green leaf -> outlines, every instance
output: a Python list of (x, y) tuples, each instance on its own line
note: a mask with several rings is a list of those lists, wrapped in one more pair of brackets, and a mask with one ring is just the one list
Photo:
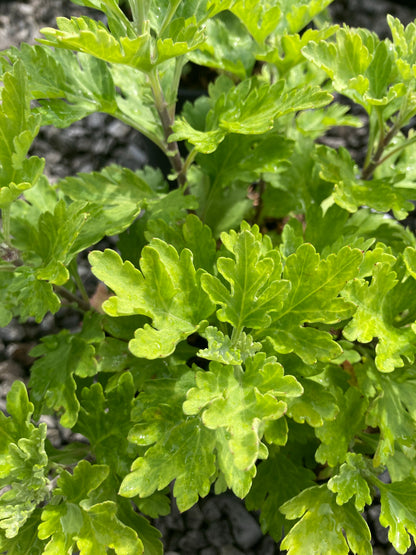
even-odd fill
[(367, 481), (364, 477), (368, 472), (368, 463), (361, 454), (348, 453), (346, 456), (346, 462), (340, 467), (339, 472), (329, 480), (328, 487), (332, 492), (337, 493), (336, 501), (338, 505), (343, 505), (349, 501), (352, 497), (355, 497), (354, 503), (357, 510), (362, 512), (366, 504), (369, 505), (372, 503), (372, 499)]
[(285, 33), (281, 36), (280, 43), (280, 48), (276, 47), (270, 48), (264, 53), (257, 54), (256, 57), (259, 60), (274, 64), (278, 69), (280, 75), (284, 75), (295, 66), (305, 61), (305, 59), (302, 53), (302, 48), (312, 41), (317, 42), (328, 38), (334, 34), (338, 28), (338, 26), (325, 26), (320, 29), (313, 29), (309, 28), (301, 34), (291, 34)]
[[(291, 112), (312, 108), (318, 108), (329, 103), (331, 99), (329, 95), (321, 91), (316, 87), (300, 89), (285, 90), (285, 82), (281, 80), (271, 85), (261, 82), (256, 78), (246, 79), (234, 87), (232, 81), (225, 77), (220, 77), (214, 86), (209, 90), (212, 101), (212, 107), (206, 118), (206, 130), (197, 130), (183, 118), (177, 118), (172, 128), (174, 132), (168, 140), (186, 140), (195, 146), (197, 151), (205, 153), (213, 153), (228, 133), (233, 133), (245, 135), (257, 135), (272, 130), (275, 119)], [(217, 96), (218, 90), (222, 93)]]
[(382, 526), (389, 527), (389, 532), (388, 537), (390, 541), (399, 553), (406, 553), (411, 544), (410, 539), (410, 534), (416, 539), (416, 485), (412, 477), (408, 479), (390, 484), (385, 484), (379, 481), (376, 483), (380, 490), (381, 498), (381, 506), (380, 523)]
[[(33, 413), (33, 404), (29, 402), (27, 392), (23, 383), (15, 380), (8, 394), (6, 408), (10, 416), (6, 417), (1, 411), (0, 413), (0, 527), (8, 539), (16, 537), (34, 512), (37, 506), (49, 498), (48, 464), (48, 458), (45, 451), (46, 424), (40, 424), (38, 428), (31, 424), (31, 417)], [(0, 536), (0, 546), (3, 541)]]
[(45, 543), (37, 537), (37, 529), (40, 522), (40, 518), (41, 508), (36, 508), (19, 531), (18, 535), (12, 538), (7, 538), (0, 534), (0, 550), (5, 552), (9, 555), (21, 555), (24, 553), (29, 553), (32, 555), (41, 555), (44, 553)]
[(123, 524), (117, 515), (117, 503), (108, 500), (102, 501), (99, 494), (99, 488), (108, 475), (108, 468), (104, 465), (92, 465), (83, 459), (75, 468), (72, 475), (65, 470), (60, 474), (55, 491), (55, 504), (49, 504), (42, 512), (42, 523), (39, 527), (38, 535), (40, 539), (46, 540), (50, 538), (44, 553), (50, 555), (56, 555), (72, 551), (77, 547), (82, 555), (105, 555), (110, 547), (119, 555), (134, 555), (143, 553), (143, 544), (133, 529)]
[(137, 405), (133, 413), (133, 419), (136, 413), (138, 422), (131, 430), (128, 440), (139, 445), (150, 446), (142, 457), (136, 459), (129, 474), (125, 477), (121, 485), (120, 494), (126, 497), (148, 497), (158, 490), (162, 490), (175, 479), (173, 492), (180, 510), (184, 511), (191, 507), (199, 498), (207, 495), (216, 472), (214, 448), (215, 448), (215, 436), (213, 432), (205, 428), (198, 417), (188, 417), (183, 414), (182, 405), (187, 391), (194, 383), (193, 372), (185, 372), (180, 379), (161, 379), (149, 380), (145, 385), (137, 400)]
[(27, 320), (29, 317), (33, 317), (37, 323), (41, 322), (48, 311), (53, 314), (57, 312), (61, 305), (60, 299), (55, 293), (51, 284), (38, 278), (34, 270), (25, 266), (21, 266), (14, 272), (13, 276), (7, 285), (8, 290), (13, 297), (14, 303), (19, 309), (19, 315), (23, 321)]
[[(351, 552), (361, 555), (371, 555), (372, 549), (370, 542), (371, 534), (367, 524), (351, 502), (340, 506), (336, 503), (334, 494), (328, 490), (326, 484), (305, 489), (299, 495), (285, 503), (280, 509), (287, 519), (301, 518), (294, 526), (283, 540), (280, 548), (289, 550), (287, 555), (312, 553), (326, 555), (347, 555)], [(326, 514), (321, 514), (324, 506)]]
[(398, 219), (404, 219), (414, 207), (410, 199), (416, 198), (416, 189), (413, 183), (409, 187), (403, 180), (405, 176), (397, 172), (392, 176), (368, 181), (357, 179), (358, 170), (348, 151), (342, 147), (337, 151), (322, 145), (317, 148), (317, 160), (320, 167), (320, 176), (325, 180), (334, 184), (332, 196), (337, 204), (350, 212), (356, 212), (361, 205), (366, 205), (378, 211), (385, 212), (392, 210)]
[(297, 422), (302, 424), (306, 421), (311, 426), (317, 428), (321, 427), (326, 420), (333, 420), (339, 411), (339, 408), (334, 397), (331, 392), (326, 389), (320, 384), (310, 379), (301, 379), (300, 382), (304, 390), (301, 397), (291, 400), (288, 404), (288, 409), (287, 414)]
[(244, 327), (250, 328), (261, 329), (268, 326), (271, 321), (270, 313), (278, 312), (287, 293), (288, 284), (280, 279), (282, 267), (278, 251), (272, 248), (271, 242), (267, 236), (262, 237), (256, 225), (251, 230), (248, 224), (243, 223), (239, 233), (232, 231), (228, 234), (221, 234), (221, 238), (226, 248), (234, 256), (220, 257), (217, 262), (218, 271), (230, 285), (230, 290), (216, 277), (205, 273), (201, 280), (202, 287), (208, 294), (211, 300), (222, 307), (217, 313), (219, 320), (231, 323), (237, 331), (237, 337)]
[(336, 33), (336, 43), (321, 41), (319, 43), (312, 41), (301, 50), (304, 56), (327, 72), (333, 81), (334, 89), (347, 96), (364, 107), (370, 113), (374, 106), (383, 106), (395, 99), (399, 91), (398, 87), (388, 88), (394, 83), (397, 71), (393, 62), (393, 54), (386, 42), (381, 42), (376, 35), (366, 30), (343, 28)]
[(209, 19), (206, 23), (206, 38), (197, 50), (193, 50), (189, 55), (189, 59), (198, 65), (215, 68), (237, 76), (238, 78), (243, 79), (250, 75), (255, 62), (254, 52), (255, 48), (253, 40), (239, 20), (228, 12), (223, 12), (220, 17)]
[(43, 171), (44, 161), (36, 157), (27, 158), (27, 154), (35, 137), (38, 133), (40, 124), (40, 118), (31, 113), (30, 103), (31, 99), (28, 89), (26, 72), (22, 63), (16, 62), (11, 71), (4, 73), (2, 77), (3, 85), (1, 92), (0, 115), (0, 208), (6, 208), (26, 190), (36, 183)]
[(165, 221), (161, 219), (155, 219), (149, 221), (148, 230), (145, 234), (149, 241), (156, 237), (172, 245), (179, 252), (186, 248), (192, 252), (193, 258), (193, 264), (196, 269), (202, 268), (208, 272), (212, 272), (216, 258), (216, 243), (209, 226), (203, 224), (201, 220), (194, 214), (188, 214), (184, 223), (178, 222), (177, 227), (173, 226), (171, 221)]
[(232, 3), (230, 9), (244, 24), (250, 33), (259, 45), (263, 45), (266, 39), (278, 25), (281, 17), (281, 7), (272, 4), (274, 2), (257, 2), (257, 0), (237, 0)]
[(260, 510), (260, 523), (264, 534), (269, 533), (277, 543), (282, 539), (283, 529), (287, 525), (281, 511), (275, 510), (288, 500), (298, 494), (304, 489), (313, 486), (315, 477), (313, 472), (291, 460), (291, 458), (280, 451), (273, 449), (268, 459), (258, 464), (258, 472), (251, 489), (246, 498), (245, 502), (248, 510)]
[(102, 23), (86, 17), (67, 19), (60, 16), (57, 20), (58, 29), (44, 28), (40, 31), (47, 39), (40, 39), (41, 43), (51, 46), (82, 52), (114, 64), (122, 64), (148, 73), (155, 66), (162, 63), (171, 58), (183, 55), (196, 48), (203, 40), (203, 34), (199, 29), (194, 18), (173, 22), (170, 27), (171, 35), (166, 38), (153, 39), (147, 21), (144, 26), (143, 33), (137, 36), (123, 36), (117, 37), (110, 33), (106, 26)]
[(23, 43), (19, 49), (13, 47), (6, 51), (8, 59), (13, 63), (20, 59), (28, 73), (28, 82), (27, 86), (34, 98), (39, 99), (40, 107), (33, 110), (40, 116), (43, 125), (52, 124), (56, 127), (61, 128), (66, 127), (88, 115), (97, 111), (113, 114), (117, 108), (115, 86), (109, 69), (106, 63), (86, 54), (76, 54), (67, 50), (58, 49), (54, 50), (48, 47), (40, 45), (32, 46)]
[(304, 243), (300, 246), (295, 253), (289, 256), (286, 261), (283, 277), (291, 283), (291, 289), (284, 301), (283, 306), (272, 318), (272, 325), (262, 334), (269, 338), (277, 351), (283, 353), (295, 352), (307, 364), (313, 364), (317, 360), (328, 361), (336, 357), (341, 353), (341, 349), (333, 340), (328, 332), (319, 330), (312, 327), (305, 327), (303, 323), (311, 323), (322, 322), (329, 324), (338, 322), (351, 316), (355, 306), (338, 296), (344, 288), (346, 283), (357, 275), (362, 256), (361, 251), (347, 247), (342, 248), (337, 254), (331, 254), (322, 261), (312, 245)]
[(362, 279), (356, 280), (347, 285), (343, 293), (344, 298), (356, 305), (357, 309), (352, 319), (343, 330), (344, 336), (351, 341), (357, 340), (363, 343), (368, 343), (376, 336), (378, 340), (375, 361), (378, 369), (383, 372), (392, 372), (395, 368), (404, 366), (403, 357), (413, 362), (415, 349), (415, 332), (407, 326), (396, 327), (394, 320), (395, 314), (389, 302), (389, 294), (397, 284), (396, 274), (391, 268), (389, 264), (379, 263), (374, 266), (371, 284)]
[[(204, 326), (205, 319), (213, 312), (213, 306), (206, 295), (199, 286), (201, 270), (196, 271), (192, 263), (192, 254), (188, 249), (184, 249), (179, 256), (175, 249), (163, 241), (157, 239), (143, 249), (140, 263), (142, 271), (137, 270), (129, 261), (123, 262), (118, 254), (108, 249), (103, 253), (96, 251), (89, 255), (94, 275), (102, 279), (116, 294), (104, 303), (103, 310), (113, 316), (123, 316), (133, 314), (141, 314), (151, 317), (153, 321), (153, 327), (146, 324), (143, 328), (136, 330), (134, 339), (130, 340), (129, 347), (134, 356), (152, 359), (170, 355), (178, 343)], [(188, 303), (188, 299), (192, 299), (192, 303)]]
[(265, 353), (258, 353), (251, 359), (247, 359), (245, 371), (231, 366), (225, 366), (216, 362), (210, 363), (210, 372), (196, 372), (196, 387), (191, 389), (183, 406), (185, 414), (195, 415), (202, 411), (202, 422), (209, 429), (225, 428), (230, 437), (229, 448), (233, 455), (237, 468), (247, 470), (254, 465), (259, 455), (265, 421), (274, 420), (282, 416), (287, 408), (284, 399), (301, 395), (302, 388), (293, 376), (283, 376), (283, 368), (273, 356), (267, 359)]
[(59, 422), (64, 426), (70, 428), (76, 423), (80, 406), (76, 393), (77, 385), (75, 376), (84, 377), (94, 376), (98, 370), (94, 357), (95, 351), (94, 346), (90, 344), (79, 334), (70, 334), (68, 330), (63, 330), (59, 334), (44, 337), (39, 345), (32, 349), (31, 355), (35, 357), (41, 357), (33, 363), (29, 385), (32, 397), (36, 405), (36, 414), (39, 415), (52, 409), (63, 413)]
[(131, 426), (130, 414), (135, 391), (132, 377), (129, 372), (123, 372), (110, 390), (104, 394), (101, 384), (97, 383), (88, 388), (84, 388), (81, 393), (80, 400), (81, 405), (76, 425), (73, 430), (80, 433), (89, 440), (92, 452), (98, 464), (107, 464), (111, 470), (121, 478), (128, 473), (132, 461), (135, 455), (135, 451), (126, 439)]
[(413, 438), (416, 431), (416, 409), (414, 398), (416, 391), (416, 376), (414, 371), (397, 370), (387, 375), (380, 373), (375, 367), (374, 362), (368, 361), (362, 365), (356, 365), (354, 368), (361, 387), (371, 399), (366, 421), (369, 426), (380, 428), (380, 435), (373, 461), (376, 467), (388, 463), (390, 457), (394, 455), (397, 449), (401, 447), (405, 450), (413, 445)]
[(316, 453), (316, 460), (324, 465), (326, 462), (331, 466), (335, 466), (345, 461), (351, 444), (354, 442), (354, 438), (356, 434), (365, 428), (364, 419), (368, 404), (367, 400), (358, 389), (351, 387), (345, 392), (341, 392), (337, 398), (337, 403), (339, 406), (339, 412), (334, 420), (330, 421), (325, 421), (322, 426), (315, 429), (315, 432), (321, 443)]

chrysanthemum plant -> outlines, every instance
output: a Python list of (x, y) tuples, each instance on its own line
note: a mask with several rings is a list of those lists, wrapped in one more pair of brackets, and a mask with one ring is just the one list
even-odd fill
[[(77, 4), (95, 9), (98, 17), (57, 18), (57, 28), (45, 28), (36, 46), (24, 44), (0, 53), (1, 87), (0, 124), (0, 203), (2, 218), (0, 273), (0, 324), (6, 327), (13, 317), (39, 322), (68, 303), (79, 310), (82, 324), (76, 334), (66, 330), (44, 337), (31, 353), (34, 360), (27, 386), (16, 380), (7, 397), (7, 414), (0, 414), (0, 550), (10, 555), (79, 553), (83, 555), (163, 553), (160, 535), (148, 520), (169, 513), (172, 496), (182, 512), (206, 496), (230, 490), (252, 510), (259, 510), (262, 529), (291, 554), (372, 554), (371, 534), (362, 512), (380, 495), (380, 520), (397, 552), (405, 553), (416, 533), (416, 245), (415, 234), (401, 223), (412, 210), (416, 192), (416, 136), (410, 126), (416, 113), (416, 26), (388, 17), (391, 37), (383, 40), (368, 30), (331, 25), (326, 9), (331, 0), (133, 0), (76, 0)], [(158, 168), (127, 169), (116, 165), (49, 183), (33, 142), (42, 126), (66, 127), (95, 112), (106, 113), (138, 130), (168, 157), (172, 170), (166, 178)], [(362, 161), (354, 159), (347, 148), (330, 148), (324, 136), (335, 127), (365, 125), (368, 131)], [(210, 82), (195, 100), (177, 108), (179, 87), (191, 67), (191, 77), (206, 73)], [(42, 415), (53, 414), (79, 441), (53, 447)], [(89, 299), (77, 268), (85, 250), (101, 294)], [(93, 250), (105, 236), (117, 237), (116, 249)]]

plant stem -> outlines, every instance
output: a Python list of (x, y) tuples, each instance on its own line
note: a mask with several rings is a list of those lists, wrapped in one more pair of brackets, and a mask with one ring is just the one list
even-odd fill
[(165, 143), (163, 150), (169, 158), (171, 165), (177, 176), (178, 185), (182, 186), (186, 184), (186, 176), (184, 171), (184, 167), (177, 142), (173, 141), (169, 142), (169, 137), (172, 133), (173, 118), (169, 113), (168, 106), (166, 102), (160, 82), (158, 74), (156, 70), (152, 70), (149, 74), (150, 83), (155, 100), (155, 104), (164, 131)]
[(143, 31), (143, 25), (145, 18), (145, 8), (144, 4), (145, 0), (129, 0), (129, 3), (132, 14), (135, 30), (138, 36), (142, 35)]
[(77, 264), (75, 259), (73, 259), (69, 265), (69, 268), (72, 276), (81, 294), (83, 300), (89, 305), (89, 298), (83, 283), (79, 275)]
[(4, 240), (7, 245), (7, 246), (11, 247), (11, 242), (10, 221), (10, 208), (9, 206), (2, 209), (2, 221)]
[(72, 303), (76, 303), (79, 309), (85, 312), (93, 309), (89, 303), (79, 297), (75, 295), (64, 287), (58, 285), (54, 285), (54, 291), (67, 300)]
[(377, 149), (374, 155), (371, 160), (363, 169), (361, 178), (364, 180), (367, 180), (371, 178), (373, 173), (378, 166), (383, 162), (382, 156), (385, 149), (389, 144), (399, 130), (396, 125), (393, 125), (385, 135), (384, 130), (380, 130), (380, 138)]

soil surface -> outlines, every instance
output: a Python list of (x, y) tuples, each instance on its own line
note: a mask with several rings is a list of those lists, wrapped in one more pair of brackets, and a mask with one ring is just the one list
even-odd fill
[[(229, 493), (218, 496), (209, 496), (182, 515), (174, 507), (171, 515), (158, 519), (153, 523), (162, 531), (167, 555), (273, 555), (281, 552), (278, 545), (268, 536), (262, 536), (257, 514), (248, 513), (242, 502)], [(135, 169), (147, 163), (151, 155), (139, 134), (122, 123), (102, 114), (94, 114), (64, 130), (49, 128), (42, 129), (32, 149), (33, 154), (46, 158), (46, 173), (52, 182), (68, 175), (100, 169), (113, 162)], [(26, 381), (32, 360), (28, 353), (41, 337), (65, 329), (76, 330), (79, 324), (78, 314), (64, 309), (54, 316), (48, 315), (41, 324), (12, 322), (9, 326), (0, 330), (0, 409), (5, 409), (5, 396), (14, 380), (19, 379)], [(41, 27), (54, 25), (56, 17), (98, 13), (63, 0), (34, 0), (20, 1), (0, 0), (0, 49), (26, 42), (33, 43)], [(389, 1), (385, 0), (335, 0), (330, 10), (335, 22), (372, 29), (383, 37), (389, 35), (385, 14), (390, 13), (406, 24), (416, 18), (416, 0)], [(365, 513), (375, 541), (373, 551), (374, 555), (392, 555), (396, 552), (387, 539), (387, 530), (378, 523), (379, 506), (377, 502)], [(362, 155), (365, 132), (364, 128), (353, 133), (350, 129), (332, 133), (327, 140), (334, 146), (347, 146), (358, 161)], [(46, 417), (52, 443), (59, 445), (71, 439), (69, 431), (60, 427), (52, 417)], [(85, 265), (81, 270), (88, 290), (93, 292), (96, 283)], [(416, 553), (414, 546), (407, 553)]]

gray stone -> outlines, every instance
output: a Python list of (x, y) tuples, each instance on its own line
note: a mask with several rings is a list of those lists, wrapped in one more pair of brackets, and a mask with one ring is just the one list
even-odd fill
[(201, 511), (203, 514), (205, 521), (210, 523), (219, 520), (221, 517), (221, 512), (216, 503), (216, 498), (208, 498), (205, 502), (201, 504)]
[(219, 550), (219, 555), (247, 555), (247, 554), (239, 550), (239, 549), (232, 545), (225, 545), (227, 546), (222, 546)]
[(183, 535), (178, 544), (183, 553), (188, 552), (192, 555), (198, 550), (208, 546), (208, 543), (202, 531), (196, 530), (190, 530)]
[(234, 540), (231, 533), (229, 523), (225, 520), (220, 520), (210, 524), (205, 532), (205, 534), (210, 544), (214, 546), (219, 547), (226, 545), (233, 544)]
[(199, 506), (197, 504), (183, 514), (185, 524), (188, 529), (195, 530), (199, 529), (204, 521), (204, 515)]
[(201, 550), (199, 555), (218, 555), (218, 550), (214, 547), (210, 546)]
[(220, 500), (220, 506), (230, 521), (235, 541), (238, 545), (246, 551), (256, 544), (262, 537), (262, 531), (257, 521), (245, 508), (241, 501), (230, 495), (223, 495)]

